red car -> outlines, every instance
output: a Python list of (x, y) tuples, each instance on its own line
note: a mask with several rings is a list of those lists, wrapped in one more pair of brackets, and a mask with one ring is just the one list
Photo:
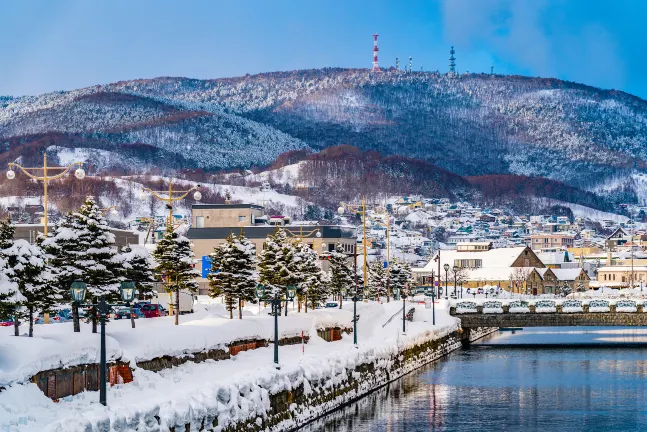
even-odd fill
[(143, 304), (140, 309), (143, 314), (145, 318), (162, 317), (168, 315), (167, 311), (161, 305), (157, 304)]

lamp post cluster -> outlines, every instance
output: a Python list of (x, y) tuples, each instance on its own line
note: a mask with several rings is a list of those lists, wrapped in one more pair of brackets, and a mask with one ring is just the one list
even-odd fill
[(272, 312), (274, 316), (274, 364), (276, 369), (280, 369), (278, 354), (279, 339), (278, 326), (278, 317), (280, 314), (281, 303), (286, 300), (290, 301), (294, 299), (297, 291), (296, 286), (292, 285), (287, 286), (286, 299), (282, 299), (280, 295), (270, 296), (266, 296), (265, 287), (260, 283), (256, 288), (256, 297), (261, 301), (271, 303), (272, 307)]
[[(99, 393), (100, 403), (105, 406), (107, 405), (106, 394), (107, 394), (106, 383), (106, 371), (107, 367), (106, 352), (105, 330), (106, 316), (110, 309), (115, 306), (122, 306), (118, 304), (107, 304), (105, 300), (105, 295), (100, 295), (98, 305), (98, 312), (100, 324), (100, 359), (99, 382)], [(80, 280), (76, 280), (71, 284), (70, 291), (73, 302), (77, 307), (83, 304), (87, 290), (86, 283)], [(120, 288), (121, 299), (131, 308), (131, 321), (132, 319), (132, 302), (135, 296), (135, 284), (131, 281), (122, 281)], [(85, 305), (89, 307), (94, 305)]]
[(395, 287), (394, 289), (393, 287), (393, 295), (397, 297), (399, 293), (403, 303), (402, 312), (403, 310), (403, 319), (402, 317), (403, 323), (403, 333), (406, 333), (406, 306), (405, 301), (407, 296), (405, 292), (409, 289), (405, 288), (401, 293), (399, 288)]

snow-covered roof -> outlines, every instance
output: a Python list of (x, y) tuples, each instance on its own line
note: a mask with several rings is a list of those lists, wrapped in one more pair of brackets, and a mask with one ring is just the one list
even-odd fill
[(579, 268), (573, 268), (551, 269), (559, 281), (574, 281), (581, 273), (583, 269)]
[[(482, 260), (482, 269), (493, 268), (510, 268), (514, 261), (522, 254), (526, 247), (515, 247), (511, 248), (504, 248), (492, 249), (485, 251), (473, 251), (475, 252), (450, 250), (440, 252), (440, 264), (441, 270), (446, 263), (453, 267), (455, 260), (471, 260), (478, 259)], [(429, 271), (437, 269), (438, 263), (432, 259), (425, 267)], [(436, 253), (433, 258), (439, 254)]]

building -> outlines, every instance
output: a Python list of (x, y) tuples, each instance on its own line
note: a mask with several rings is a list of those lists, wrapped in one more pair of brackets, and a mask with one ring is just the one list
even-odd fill
[[(282, 223), (273, 224), (278, 216), (267, 217), (263, 214), (264, 210), (263, 206), (252, 204), (193, 204), (192, 209), (192, 227), (188, 231), (187, 236), (193, 244), (193, 249), (198, 261), (196, 267), (202, 276), (199, 282), (201, 290), (206, 289), (207, 281), (206, 277), (210, 269), (210, 261), (209, 256), (215, 247), (225, 242), (227, 237), (231, 234), (237, 235), (241, 233), (255, 245), (257, 256), (263, 249), (266, 238), (278, 229), (284, 229), (289, 237), (300, 238), (318, 252), (332, 251), (337, 244), (341, 244), (345, 252), (350, 255), (355, 252), (357, 245), (356, 227), (333, 225), (293, 225)], [(328, 269), (328, 261), (322, 260), (322, 267), (324, 271)], [(280, 217), (283, 222), (289, 219)]]
[(534, 250), (552, 249), (569, 248), (573, 247), (574, 243), (574, 237), (573, 235), (558, 233), (538, 233), (530, 236), (530, 247)]
[(528, 286), (528, 292), (535, 295), (540, 294), (559, 294), (561, 289), (564, 285), (568, 285), (574, 293), (581, 282), (585, 289), (588, 290), (590, 279), (586, 272), (581, 268), (537, 268), (534, 273), (530, 277), (526, 285)]
[[(16, 224), (14, 238), (27, 240), (30, 243), (35, 243), (39, 235), (43, 233), (44, 229), (44, 225), (40, 224)], [(109, 228), (110, 232), (115, 235), (115, 242), (118, 247), (122, 247), (128, 245), (135, 245), (140, 243), (140, 238), (138, 233), (132, 231), (113, 228)], [(50, 225), (49, 229), (50, 234), (54, 227)]]
[(632, 267), (627, 265), (623, 266), (605, 266), (597, 269), (597, 281), (599, 286), (618, 287), (629, 287), (633, 275), (634, 285), (642, 286), (647, 284), (647, 266), (642, 265), (640, 266), (636, 265)]
[(489, 285), (495, 285), (509, 290), (513, 284), (518, 286), (520, 277), (524, 282), (535, 268), (544, 268), (545, 266), (533, 251), (527, 247), (499, 248), (494, 250), (491, 243), (478, 242), (461, 244), (461, 250), (440, 250), (440, 263), (438, 262), (438, 252), (423, 269), (416, 272), (419, 278), (429, 277), (432, 272), (437, 273), (440, 264), (441, 280), (445, 278), (444, 265), (448, 264), (450, 269), (448, 275), (449, 283), (453, 282), (453, 274), (452, 270), (454, 266), (459, 267), (464, 287), (474, 288)]

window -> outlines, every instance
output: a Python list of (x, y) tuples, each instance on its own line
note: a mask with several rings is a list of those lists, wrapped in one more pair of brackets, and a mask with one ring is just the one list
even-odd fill
[(335, 248), (335, 245), (331, 243), (329, 243), (328, 246), (328, 251), (330, 252), (334, 252)]
[(196, 228), (204, 228), (204, 216), (196, 216)]
[(243, 216), (238, 216), (238, 222), (246, 222), (247, 218), (246, 216), (242, 215)]

